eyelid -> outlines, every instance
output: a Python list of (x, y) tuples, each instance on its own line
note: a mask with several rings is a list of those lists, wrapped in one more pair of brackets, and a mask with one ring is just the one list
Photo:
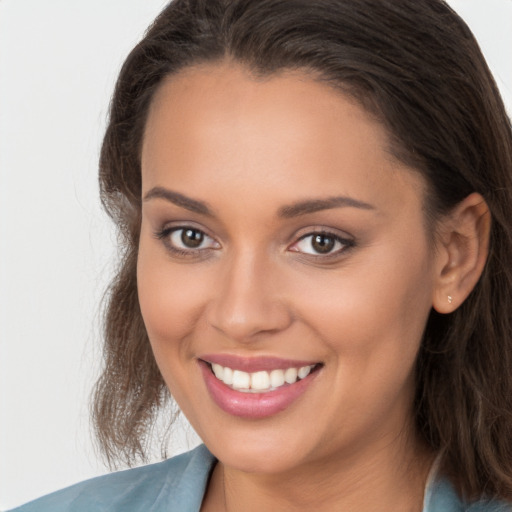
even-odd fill
[(199, 231), (210, 238), (216, 240), (215, 236), (211, 234), (210, 230), (206, 228), (201, 224), (190, 220), (177, 220), (175, 221), (161, 223), (159, 227), (155, 226), (154, 234), (156, 238), (163, 237), (174, 231), (181, 230), (191, 229)]
[[(333, 229), (322, 227), (314, 227), (306, 229), (302, 234), (298, 235), (298, 237), (287, 249), (298, 253), (306, 257), (325, 259), (340, 257), (341, 254), (352, 248), (355, 244), (354, 238), (346, 233), (332, 230)], [(292, 248), (297, 245), (302, 241), (309, 237), (317, 236), (318, 235), (322, 235), (333, 238), (335, 241), (343, 246), (329, 253), (309, 253)]]
[[(309, 258), (326, 260), (340, 257), (342, 253), (344, 253), (355, 245), (355, 241), (353, 237), (347, 233), (322, 226), (312, 226), (301, 230), (294, 236), (294, 242), (289, 245), (287, 249), (289, 251), (298, 253), (303, 256)], [(165, 225), (154, 233), (155, 238), (161, 240), (169, 252), (173, 253), (179, 256), (192, 257), (201, 255), (205, 256), (207, 252), (221, 248), (221, 244), (217, 241), (216, 237), (209, 234), (207, 229), (199, 226), (193, 222), (186, 222), (174, 223), (174, 222)], [(334, 239), (335, 243), (341, 245), (336, 250), (325, 253), (305, 252), (307, 251), (297, 249), (297, 245), (308, 237), (312, 237), (318, 235), (323, 235)], [(202, 233), (206, 239), (210, 239), (212, 243), (207, 247), (180, 247), (171, 242), (171, 237), (175, 232), (191, 229)]]
[[(203, 228), (198, 226), (191, 222), (185, 223), (166, 225), (154, 233), (155, 238), (162, 241), (168, 251), (175, 255), (189, 257), (196, 257), (212, 250), (216, 250), (220, 247), (220, 243)], [(195, 248), (179, 247), (171, 242), (171, 238), (176, 232), (188, 230), (187, 229), (198, 231), (204, 235), (205, 239), (209, 239), (214, 243), (207, 247), (199, 247)]]
[[(195, 231), (201, 233), (203, 237), (202, 243), (210, 240), (214, 245), (218, 243), (211, 237), (207, 234), (200, 230), (196, 228), (186, 227), (180, 227), (176, 228), (171, 228), (168, 234), (170, 240), (172, 237), (180, 232)], [(211, 247), (204, 247), (200, 248), (198, 247), (187, 247), (183, 250), (197, 251)]]

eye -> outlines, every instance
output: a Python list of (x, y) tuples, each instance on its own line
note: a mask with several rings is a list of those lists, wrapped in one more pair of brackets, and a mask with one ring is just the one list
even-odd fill
[(163, 240), (168, 249), (179, 254), (193, 254), (203, 250), (220, 248), (220, 245), (213, 238), (209, 236), (203, 231), (194, 227), (178, 227), (176, 228), (167, 228), (156, 234), (157, 238)]
[(290, 250), (314, 256), (325, 256), (337, 254), (354, 245), (353, 241), (349, 239), (345, 239), (337, 235), (331, 233), (321, 232), (311, 233), (303, 236), (295, 243), (290, 248)]

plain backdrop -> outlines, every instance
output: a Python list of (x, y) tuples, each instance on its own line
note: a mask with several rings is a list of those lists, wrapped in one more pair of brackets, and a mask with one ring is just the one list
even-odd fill
[[(112, 274), (115, 252), (115, 237), (110, 223), (101, 210), (98, 198), (97, 161), (108, 105), (115, 77), (125, 56), (166, 2), (161, 0), (0, 0), (0, 509), (6, 509), (72, 483), (106, 472), (93, 445), (89, 424), (88, 397), (100, 364), (99, 301)], [(452, 4), (473, 29), (494, 72), (510, 113), (512, 108), (512, 0), (450, 0)], [(184, 427), (173, 452), (183, 451), (199, 441)]]

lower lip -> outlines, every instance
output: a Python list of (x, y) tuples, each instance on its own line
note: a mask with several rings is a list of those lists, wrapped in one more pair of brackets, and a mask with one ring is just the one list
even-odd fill
[(211, 397), (216, 404), (224, 411), (234, 416), (251, 419), (259, 419), (268, 417), (276, 414), (286, 409), (297, 399), (304, 394), (309, 386), (315, 378), (318, 372), (310, 373), (307, 377), (292, 384), (283, 386), (273, 391), (269, 391), (260, 393), (249, 393), (237, 391), (228, 386), (214, 376), (209, 365), (203, 361), (199, 361), (199, 365), (201, 369), (206, 386)]

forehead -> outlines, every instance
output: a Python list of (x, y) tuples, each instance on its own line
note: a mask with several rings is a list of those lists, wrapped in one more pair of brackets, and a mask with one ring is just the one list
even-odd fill
[(144, 138), (142, 156), (143, 189), (167, 184), (177, 190), (193, 185), (198, 195), (210, 195), (215, 188), (225, 183), (242, 193), (256, 189), (274, 196), (278, 193), (283, 202), (295, 199), (296, 194), (332, 195), (334, 186), (340, 194), (356, 196), (367, 203), (378, 192), (389, 192), (386, 196), (390, 201), (397, 200), (395, 189), (389, 187), (390, 180), (409, 183), (417, 193), (422, 193), (423, 183), (421, 176), (397, 162), (388, 149), (388, 137), (385, 128), (358, 105), (354, 100), (303, 72), (289, 71), (261, 79), (253, 76), (241, 66), (226, 62), (190, 68), (166, 79), (154, 97), (149, 114)]

